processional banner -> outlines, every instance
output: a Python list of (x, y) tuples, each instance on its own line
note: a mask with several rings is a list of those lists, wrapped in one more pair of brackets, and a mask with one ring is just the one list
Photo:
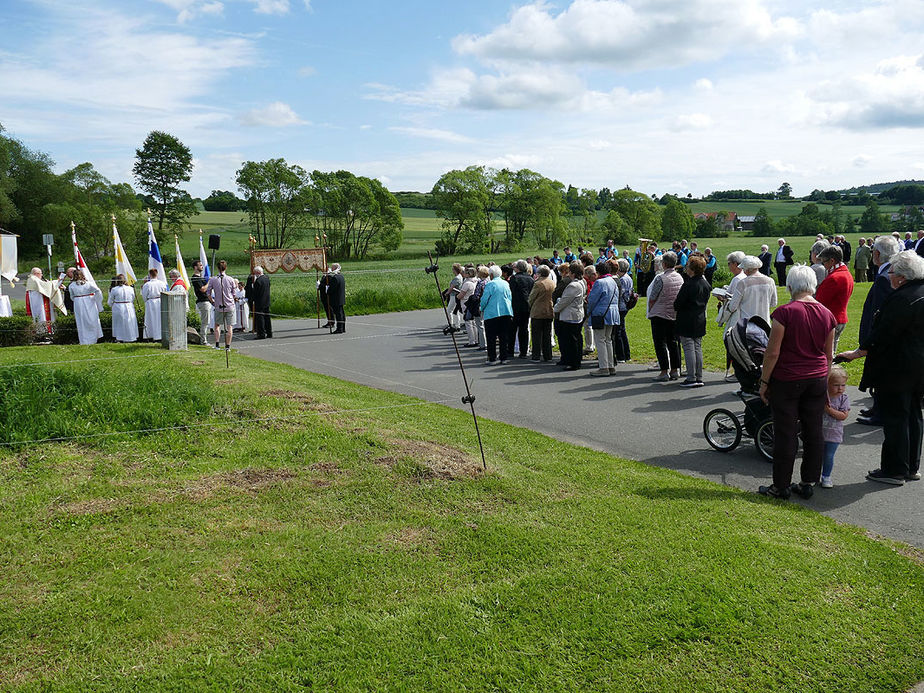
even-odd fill
[(251, 269), (259, 265), (263, 268), (265, 272), (271, 274), (281, 270), (288, 273), (298, 269), (305, 271), (315, 269), (323, 272), (327, 271), (325, 248), (310, 248), (308, 249), (285, 249), (251, 250)]

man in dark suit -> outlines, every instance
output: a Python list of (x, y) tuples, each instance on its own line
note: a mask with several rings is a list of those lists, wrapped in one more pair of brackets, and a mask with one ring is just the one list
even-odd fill
[(847, 239), (842, 235), (837, 237), (835, 245), (839, 246), (842, 252), (843, 262), (849, 265), (852, 249), (851, 245)]
[[(255, 316), (254, 307), (253, 288), (255, 276), (252, 270), (245, 284), (244, 290), (248, 306), (248, 312), (250, 316)], [(255, 323), (253, 318), (251, 318), (250, 333), (255, 333)]]
[(345, 279), (341, 273), (341, 266), (337, 263), (331, 264), (328, 276), (328, 299), (332, 316), (336, 324), (333, 334), (340, 334), (345, 333)]
[(770, 253), (767, 245), (761, 245), (761, 252), (758, 257), (762, 264), (760, 271), (763, 274), (767, 276), (771, 276), (771, 264), (774, 256)]
[(916, 253), (920, 256), (924, 257), (924, 230), (918, 230), (916, 244), (914, 248)]
[[(881, 307), (883, 302), (893, 291), (888, 272), (892, 257), (903, 249), (902, 244), (899, 240), (888, 234), (877, 238), (873, 245), (872, 256), (872, 264), (877, 268), (874, 282), (867, 295), (863, 308), (859, 329), (859, 343), (864, 343), (872, 330), (874, 317)], [(877, 404), (875, 391), (872, 391), (873, 405), (867, 410), (862, 410), (856, 422), (867, 425), (881, 425)]]
[(254, 309), (253, 316), (257, 339), (273, 338), (270, 312), (270, 283), (269, 278), (265, 276), (262, 267), (258, 266), (253, 269), (254, 277), (252, 292)]
[(793, 252), (790, 246), (786, 244), (785, 239), (781, 238), (778, 241), (778, 249), (776, 252), (774, 262), (777, 273), (779, 286), (786, 286), (786, 277), (787, 267), (793, 264)]
[(508, 353), (513, 356), (515, 343), (519, 338), (519, 358), (524, 359), (528, 358), (529, 324), (530, 306), (528, 300), (534, 284), (534, 280), (527, 272), (528, 266), (525, 260), (518, 260), (514, 265), (515, 272), (509, 281), (513, 313), (513, 320), (508, 338)]
[(318, 282), (318, 299), (326, 315), (327, 321), (321, 328), (328, 329), (335, 326), (334, 316), (331, 310), (329, 299), (330, 281), (330, 273), (325, 273)]

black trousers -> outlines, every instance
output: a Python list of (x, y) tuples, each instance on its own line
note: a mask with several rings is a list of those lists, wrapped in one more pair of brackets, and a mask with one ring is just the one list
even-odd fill
[(254, 328), (258, 337), (272, 337), (272, 328), (270, 315), (267, 312), (255, 311), (253, 316), (254, 320)]
[(335, 332), (345, 332), (345, 314), (344, 305), (337, 305), (333, 304), (329, 307), (333, 315), (333, 319), (336, 323)]
[(880, 467), (887, 474), (893, 476), (903, 476), (919, 472), (922, 448), (922, 423), (921, 392), (896, 392), (878, 390), (876, 403), (882, 423), (884, 438), (882, 446)]
[(613, 330), (612, 336), (614, 348), (614, 358), (618, 361), (628, 361), (630, 358), (630, 349), (625, 326), (625, 319), (628, 312), (620, 311), (620, 324), (615, 326)]
[(508, 348), (512, 320), (512, 316), (501, 316), (485, 320), (485, 334), (487, 342), (487, 354), (488, 360), (493, 362), (497, 360), (497, 343), (500, 342), (500, 361), (506, 361), (509, 355)]
[(543, 360), (548, 361), (552, 359), (552, 342), (551, 338), (552, 330), (552, 318), (531, 318), (532, 338), (532, 359), (537, 360), (541, 357)]
[(660, 370), (665, 371), (678, 371), (681, 367), (680, 344), (674, 332), (674, 321), (654, 316), (650, 318), (652, 338)]
[(786, 286), (786, 281), (787, 265), (785, 262), (783, 263), (776, 262), (775, 265), (778, 278), (778, 282), (779, 286)]
[(515, 346), (518, 339), (519, 342), (519, 353), (522, 358), (526, 358), (529, 350), (529, 324), (530, 320), (528, 311), (518, 313), (515, 311), (512, 320), (511, 328), (508, 335), (508, 345), (507, 352), (511, 357), (515, 356)]
[(562, 321), (558, 321), (559, 331), (559, 347), (561, 352), (563, 364), (568, 367), (579, 368), (581, 366), (583, 342), (583, 323), (573, 323)]
[(822, 426), (822, 418), (827, 398), (827, 377), (792, 381), (781, 381), (771, 377), (768, 394), (774, 425), (773, 482), (778, 489), (786, 489), (791, 485), (800, 430), (803, 444), (803, 453), (800, 472), (802, 483), (815, 483), (819, 481), (822, 469), (824, 444)]

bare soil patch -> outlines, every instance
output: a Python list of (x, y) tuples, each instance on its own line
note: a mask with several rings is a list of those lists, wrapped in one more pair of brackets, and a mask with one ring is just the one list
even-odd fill
[(69, 503), (59, 506), (59, 511), (68, 514), (81, 516), (85, 515), (102, 514), (110, 512), (123, 505), (122, 501), (112, 498), (97, 498)]
[(462, 451), (454, 447), (436, 443), (398, 438), (385, 439), (392, 450), (392, 454), (375, 458), (374, 463), (392, 468), (400, 459), (407, 458), (419, 464), (425, 470), (422, 479), (441, 479), (448, 480), (464, 478), (469, 479), (477, 478), (483, 474), (480, 463), (470, 458)]
[(276, 398), (297, 403), (302, 409), (324, 413), (330, 413), (335, 411), (334, 407), (325, 402), (319, 401), (315, 398), (309, 395), (289, 390), (277, 389), (271, 389), (261, 392), (262, 395)]

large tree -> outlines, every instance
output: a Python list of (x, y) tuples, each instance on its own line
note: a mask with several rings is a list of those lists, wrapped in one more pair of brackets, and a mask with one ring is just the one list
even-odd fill
[(646, 195), (630, 189), (626, 188), (615, 192), (610, 207), (622, 217), (635, 237), (633, 242), (639, 238), (646, 238), (654, 240), (659, 240), (661, 236), (660, 217), (660, 207)]
[(489, 239), (491, 230), (489, 205), (491, 196), (485, 169), (479, 166), (471, 166), (463, 170), (451, 170), (441, 176), (431, 191), (437, 216), (442, 219), (443, 234), (437, 242), (436, 251), (442, 255), (451, 255), (461, 250), (476, 252), (483, 251)]
[(886, 232), (886, 222), (879, 210), (877, 203), (871, 199), (866, 205), (866, 207), (860, 219), (860, 232), (867, 236), (878, 235)]
[(159, 131), (152, 131), (145, 139), (140, 149), (136, 149), (136, 158), (133, 170), (134, 177), (140, 188), (152, 196), (154, 200), (154, 214), (159, 230), (166, 224), (170, 229), (179, 230), (183, 222), (196, 211), (195, 204), (187, 192), (181, 189), (179, 185), (190, 180), (193, 166), (191, 152), (180, 140), (170, 134)]
[(246, 161), (236, 173), (236, 183), (247, 204), (250, 225), (259, 246), (263, 248), (279, 248), (292, 247), (304, 234), (310, 220), (311, 194), (307, 173), (300, 166), (287, 164), (284, 159), (279, 158), (260, 162)]
[(661, 215), (661, 225), (662, 239), (671, 241), (684, 239), (692, 237), (695, 229), (695, 221), (689, 206), (681, 202), (676, 197), (670, 197)]
[(310, 207), (317, 220), (317, 228), (326, 235), (332, 256), (341, 259), (366, 257), (373, 244), (386, 251), (396, 250), (402, 241), (403, 222), (397, 199), (378, 180), (354, 175), (348, 171), (330, 172), (313, 171), (311, 175)]

